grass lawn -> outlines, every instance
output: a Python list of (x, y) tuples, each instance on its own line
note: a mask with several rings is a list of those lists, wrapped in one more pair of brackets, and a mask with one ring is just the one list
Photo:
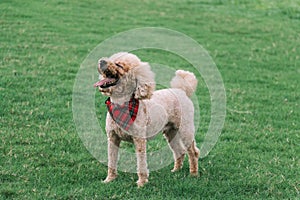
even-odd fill
[[(35, 0), (30, 1), (8, 0), (0, 0), (0, 177), (0, 199), (176, 199), (300, 199), (300, 6), (300, 2), (296, 0), (279, 1), (257, 0), (185, 0), (101, 1), (91, 0), (87, 1)], [(201, 176), (197, 178), (189, 177), (187, 159), (181, 172), (170, 173), (171, 166), (150, 173), (149, 183), (145, 187), (138, 189), (135, 183), (138, 175), (130, 173), (120, 172), (117, 180), (107, 185), (101, 182), (106, 176), (106, 167), (90, 154), (79, 137), (73, 120), (72, 107), (72, 95), (75, 78), (80, 65), (92, 49), (106, 39), (122, 31), (144, 27), (163, 27), (181, 32), (193, 38), (207, 50), (216, 64), (223, 78), (227, 98), (226, 119), (223, 130), (218, 142), (209, 155), (199, 161)], [(199, 86), (196, 94), (200, 102), (202, 123), (196, 135), (200, 145), (209, 124), (210, 116), (210, 96), (204, 83), (199, 75)], [(136, 52), (146, 61), (158, 61), (178, 69), (185, 63), (182, 59), (168, 53), (154, 50)], [(104, 97), (97, 93), (96, 98), (97, 105)]]

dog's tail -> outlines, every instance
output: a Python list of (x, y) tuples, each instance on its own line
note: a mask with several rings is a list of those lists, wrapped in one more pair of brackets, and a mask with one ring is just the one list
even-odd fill
[(197, 86), (197, 82), (198, 82), (194, 74), (191, 72), (186, 71), (182, 70), (177, 70), (174, 77), (173, 78), (170, 83), (172, 88), (177, 88), (181, 89), (185, 92), (188, 97), (191, 97), (192, 95), (195, 91)]

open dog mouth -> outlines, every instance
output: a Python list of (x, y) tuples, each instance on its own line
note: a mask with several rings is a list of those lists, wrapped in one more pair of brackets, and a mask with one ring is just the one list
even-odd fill
[(94, 84), (94, 87), (99, 87), (105, 89), (103, 88), (108, 88), (117, 84), (119, 80), (120, 79), (114, 78), (105, 78), (101, 80)]
[(94, 87), (99, 87), (103, 89), (106, 89), (113, 86), (117, 85), (117, 82), (118, 84), (120, 78), (120, 74), (118, 74), (118, 69), (122, 69), (123, 71), (123, 66), (117, 63), (110, 63), (102, 59), (100, 59), (98, 65), (98, 71), (101, 76), (102, 74), (102, 79), (96, 83), (95, 82)]

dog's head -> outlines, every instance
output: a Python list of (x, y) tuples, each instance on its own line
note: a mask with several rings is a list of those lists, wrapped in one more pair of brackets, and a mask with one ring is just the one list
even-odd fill
[(149, 64), (145, 62), (141, 62), (139, 58), (133, 54), (124, 52), (123, 52), (112, 55), (112, 56), (108, 58), (103, 58), (99, 59), (98, 64), (98, 71), (100, 75), (99, 77), (100, 81), (97, 82), (94, 86), (99, 88), (99, 91), (103, 94), (107, 96), (121, 97), (125, 95), (134, 94), (136, 99), (145, 99), (150, 98), (155, 88), (154, 75), (150, 68)]

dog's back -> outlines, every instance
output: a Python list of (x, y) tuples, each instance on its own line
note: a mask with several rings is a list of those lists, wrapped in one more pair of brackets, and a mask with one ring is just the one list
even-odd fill
[[(151, 99), (147, 100), (148, 116), (151, 116), (152, 120), (152, 126), (156, 126), (161, 128), (166, 124), (171, 123), (177, 128), (186, 126), (187, 127), (194, 127), (194, 107), (193, 103), (190, 98), (195, 91), (197, 84), (197, 80), (194, 74), (190, 72), (182, 70), (177, 70), (175, 76), (171, 82), (171, 88), (159, 90), (155, 91), (152, 96)], [(189, 130), (192, 132), (195, 130)]]

